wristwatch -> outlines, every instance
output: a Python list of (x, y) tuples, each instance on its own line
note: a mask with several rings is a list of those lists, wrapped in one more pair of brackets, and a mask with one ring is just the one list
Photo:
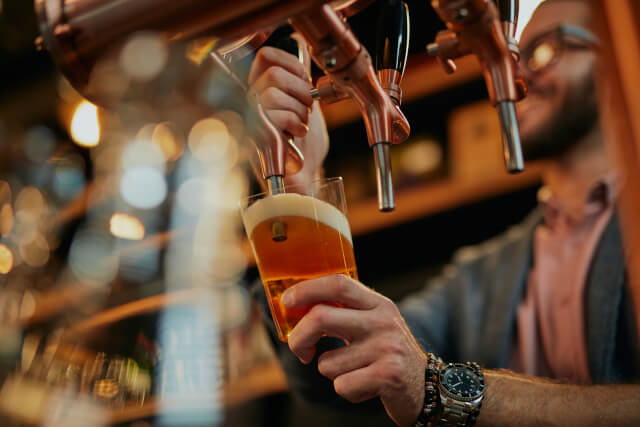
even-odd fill
[(446, 364), (440, 369), (438, 385), (441, 407), (440, 418), (437, 426), (442, 427), (469, 427), (474, 424), (479, 413), (484, 395), (485, 385), (481, 368), (477, 363), (468, 362), (464, 363), (452, 363)]

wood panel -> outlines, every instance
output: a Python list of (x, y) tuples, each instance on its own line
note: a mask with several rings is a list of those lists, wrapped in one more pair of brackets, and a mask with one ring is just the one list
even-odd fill
[(603, 62), (597, 78), (598, 94), (601, 107), (602, 123), (608, 150), (623, 176), (624, 185), (619, 202), (619, 208), (627, 261), (627, 271), (631, 285), (631, 291), (636, 313), (637, 331), (640, 331), (640, 86), (637, 81), (640, 74), (640, 2), (631, 0), (601, 0), (597, 4), (598, 30), (603, 41)]

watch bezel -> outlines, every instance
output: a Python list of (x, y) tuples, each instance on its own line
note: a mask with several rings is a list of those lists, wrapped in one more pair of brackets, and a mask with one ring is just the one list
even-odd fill
[[(480, 370), (467, 363), (449, 363), (442, 367), (439, 373), (439, 379), (438, 384), (442, 394), (451, 399), (462, 402), (468, 402), (472, 403), (483, 397), (485, 389), (485, 385), (483, 376)], [(451, 391), (444, 380), (447, 372), (447, 371), (457, 368), (461, 368), (474, 374), (479, 380), (479, 387), (477, 391), (473, 396), (465, 397)]]

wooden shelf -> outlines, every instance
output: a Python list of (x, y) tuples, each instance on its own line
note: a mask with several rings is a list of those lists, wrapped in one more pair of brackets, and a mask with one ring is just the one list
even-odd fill
[[(227, 383), (222, 386), (222, 402), (211, 402), (225, 407), (235, 406), (266, 395), (284, 392), (289, 389), (284, 373), (278, 361), (256, 367), (246, 374)], [(132, 406), (112, 411), (110, 415), (110, 424), (117, 424), (150, 417), (157, 415), (162, 411), (171, 412), (192, 411), (205, 408), (198, 407), (188, 401), (173, 400), (160, 406), (157, 399), (152, 398), (140, 406)]]
[[(480, 65), (474, 55), (469, 55), (456, 60), (457, 71), (452, 74), (446, 74), (437, 60), (424, 54), (409, 56), (401, 87), (403, 91), (403, 104), (425, 97), (432, 94), (476, 79), (482, 76)], [(333, 129), (355, 121), (361, 119), (361, 113), (354, 101), (348, 99), (332, 104), (320, 103), (328, 128)]]
[(390, 213), (382, 213), (378, 211), (377, 199), (367, 200), (351, 204), (348, 208), (348, 217), (352, 232), (354, 236), (372, 232), (431, 215), (491, 197), (504, 194), (534, 185), (540, 182), (543, 164), (530, 163), (524, 172), (516, 175), (510, 175), (505, 172), (498, 172), (493, 176), (486, 176), (481, 179), (469, 179), (447, 178), (417, 187), (398, 191), (396, 195), (396, 209)]

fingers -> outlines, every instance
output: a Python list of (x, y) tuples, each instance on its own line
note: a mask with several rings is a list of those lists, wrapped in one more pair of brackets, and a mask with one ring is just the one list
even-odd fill
[(307, 124), (309, 120), (310, 108), (282, 90), (276, 87), (269, 87), (262, 92), (261, 97), (261, 104), (268, 110), (290, 110), (296, 114), (301, 122)]
[(324, 376), (332, 380), (344, 374), (367, 366), (374, 362), (376, 355), (371, 352), (364, 349), (360, 343), (356, 343), (336, 350), (328, 351), (320, 355), (318, 359), (318, 371)]
[(338, 303), (346, 307), (354, 309), (363, 310), (371, 309), (379, 305), (386, 298), (376, 293), (359, 282), (344, 275), (332, 275), (301, 282), (285, 291), (282, 296), (282, 301), (285, 306), (289, 308), (293, 308), (322, 303)]
[(326, 336), (343, 339), (348, 343), (364, 337), (368, 334), (369, 327), (367, 323), (368, 316), (354, 310), (322, 304), (317, 304), (301, 319), (288, 337), (288, 343), (291, 350), (303, 363), (308, 363), (312, 360), (315, 353), (315, 345), (320, 338)]
[(280, 67), (302, 79), (309, 81), (311, 81), (303, 66), (299, 61), (297, 57), (285, 51), (272, 47), (264, 47), (259, 50), (253, 63), (249, 75), (248, 82), (251, 86), (269, 67)]
[(305, 137), (309, 129), (307, 125), (301, 121), (297, 114), (291, 111), (281, 110), (267, 110), (267, 113), (274, 126), (281, 130), (285, 131), (294, 136), (299, 137)]
[(379, 395), (383, 385), (383, 381), (377, 371), (377, 366), (374, 364), (345, 374), (340, 376), (334, 380), (334, 388), (336, 393), (353, 403), (360, 403), (375, 397)]
[(313, 99), (311, 95), (312, 86), (309, 82), (298, 75), (284, 68), (276, 66), (273, 66), (266, 69), (251, 85), (252, 90), (260, 95), (269, 88), (277, 88), (291, 96), (309, 108), (313, 105)]

